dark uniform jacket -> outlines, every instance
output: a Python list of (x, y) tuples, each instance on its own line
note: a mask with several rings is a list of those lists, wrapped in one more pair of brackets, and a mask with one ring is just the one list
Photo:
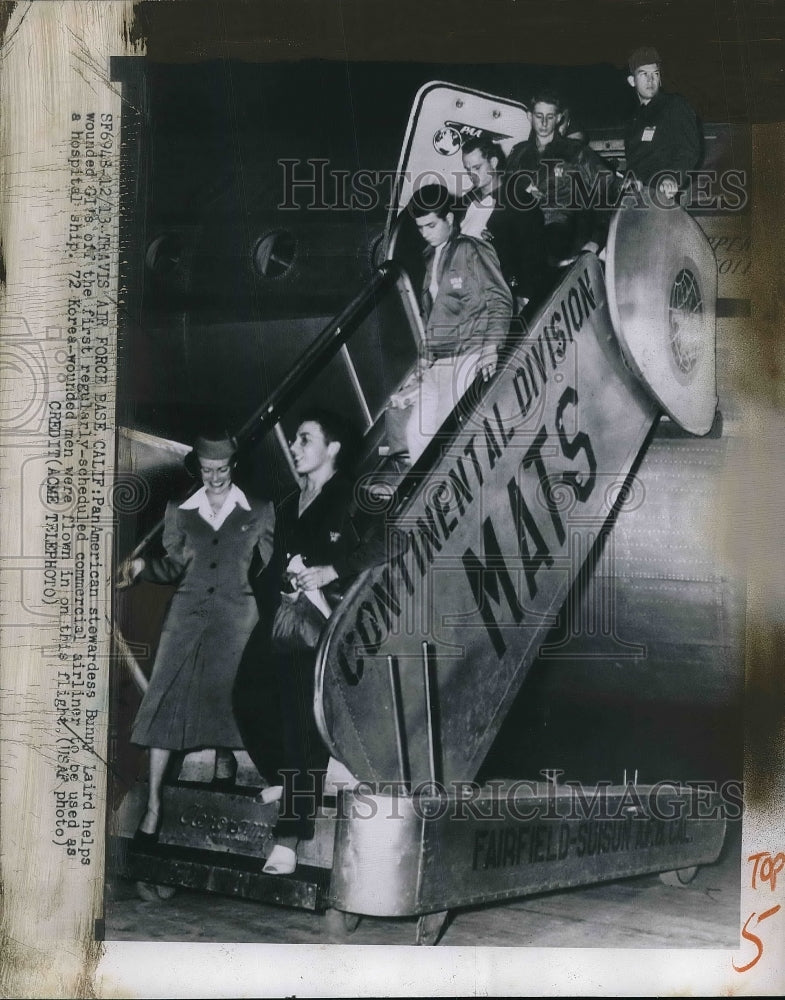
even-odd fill
[(532, 132), (528, 139), (514, 146), (508, 159), (507, 174), (511, 181), (516, 173), (523, 171), (531, 174), (543, 198), (541, 203), (546, 227), (557, 224), (569, 228), (568, 246), (564, 252), (577, 253), (586, 242), (593, 241), (602, 249), (606, 241), (615, 190), (614, 173), (597, 153), (584, 143), (557, 135), (541, 152), (537, 147), (535, 134)]
[(243, 497), (216, 531), (196, 509), (170, 502), (166, 509), (163, 542), (166, 555), (158, 558), (146, 557), (142, 579), (163, 584), (179, 581), (166, 615), (149, 684), (135, 720), (132, 741), (140, 745), (179, 750), (197, 747), (239, 747), (243, 745), (232, 711), (232, 690), (242, 653), (259, 615), (249, 579), (249, 570), (255, 550), (264, 564), (269, 562), (273, 547), (274, 516), (272, 504)]
[(306, 567), (334, 566), (339, 578), (323, 590), (329, 603), (334, 604), (361, 571), (386, 560), (384, 532), (376, 523), (369, 529), (358, 520), (353, 483), (337, 471), (324, 485), (318, 495), (299, 516), (298, 510), (300, 493), (299, 488), (286, 496), (277, 509), (274, 546), (271, 568), (275, 585), (281, 590), (287, 589), (285, 574), (290, 559), (299, 553)]
[(695, 169), (702, 159), (702, 134), (700, 124), (695, 113), (687, 101), (679, 95), (661, 91), (646, 104), (638, 103), (637, 109), (625, 125), (624, 136), (626, 166), (643, 185), (648, 186), (656, 174), (662, 171), (676, 172), (680, 177), (680, 187), (686, 183), (684, 171)]
[[(517, 295), (530, 299), (537, 299), (542, 293), (545, 280), (545, 265), (544, 216), (535, 199), (526, 192), (522, 186), (515, 198), (508, 198), (501, 188), (492, 193), (496, 206), (491, 213), (486, 227), (487, 237), (496, 251), (505, 281)], [(479, 200), (474, 190), (466, 198), (463, 205), (465, 211), (473, 202)]]

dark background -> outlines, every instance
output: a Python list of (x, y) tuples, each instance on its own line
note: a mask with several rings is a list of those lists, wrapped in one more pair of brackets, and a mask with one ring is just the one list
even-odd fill
[(707, 120), (751, 123), (781, 120), (785, 99), (783, 44), (784, 8), (777, 0), (557, 0), (548, 3), (529, 0), (486, 0), (482, 3), (446, 0), (432, 2), (372, 0), (284, 0), (228, 2), (196, 0), (187, 3), (157, 2), (139, 4), (135, 31), (147, 41), (147, 55), (153, 60), (180, 62), (219, 58), (261, 61), (292, 61), (315, 58), (349, 61), (402, 61), (584, 66), (602, 64), (622, 68), (630, 51), (639, 45), (655, 45), (662, 56), (665, 86), (681, 92), (700, 108)]

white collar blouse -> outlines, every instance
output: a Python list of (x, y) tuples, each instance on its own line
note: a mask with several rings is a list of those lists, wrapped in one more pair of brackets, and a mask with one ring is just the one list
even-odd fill
[(195, 509), (206, 523), (210, 525), (217, 532), (237, 505), (249, 512), (251, 507), (244, 493), (236, 484), (232, 484), (221, 507), (217, 512), (213, 511), (208, 498), (206, 488), (202, 487), (180, 505), (180, 509), (187, 510)]

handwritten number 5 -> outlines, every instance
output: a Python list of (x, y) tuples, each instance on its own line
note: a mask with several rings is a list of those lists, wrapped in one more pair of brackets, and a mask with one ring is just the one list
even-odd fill
[[(757, 954), (750, 962), (743, 966), (736, 966), (735, 962), (731, 962), (736, 972), (742, 973), (747, 971), (757, 963), (763, 954), (763, 943), (759, 937), (748, 930), (748, 926), (755, 915), (754, 911), (748, 918), (741, 931), (742, 937), (754, 943), (757, 949)], [(758, 924), (781, 909), (779, 904), (760, 914), (757, 919)]]

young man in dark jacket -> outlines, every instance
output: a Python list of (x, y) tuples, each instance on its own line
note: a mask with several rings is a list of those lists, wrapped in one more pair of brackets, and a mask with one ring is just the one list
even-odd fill
[(506, 187), (517, 194), (530, 182), (530, 191), (538, 197), (545, 217), (545, 237), (549, 263), (555, 265), (584, 251), (598, 253), (605, 245), (615, 192), (615, 180), (613, 172), (589, 146), (578, 140), (565, 137), (560, 133), (563, 111), (562, 99), (555, 90), (543, 89), (534, 94), (530, 102), (529, 117), (532, 127), (529, 138), (513, 147), (508, 158)]
[(502, 273), (516, 298), (528, 302), (539, 301), (546, 289), (544, 226), (544, 217), (536, 198), (528, 192), (521, 192), (521, 198), (515, 203), (506, 198), (503, 184), (506, 162), (505, 154), (499, 145), (486, 136), (467, 138), (462, 145), (462, 160), (472, 185), (472, 190), (463, 201), (464, 214), (460, 222), (460, 231), (464, 234), (491, 242), (498, 255)]

